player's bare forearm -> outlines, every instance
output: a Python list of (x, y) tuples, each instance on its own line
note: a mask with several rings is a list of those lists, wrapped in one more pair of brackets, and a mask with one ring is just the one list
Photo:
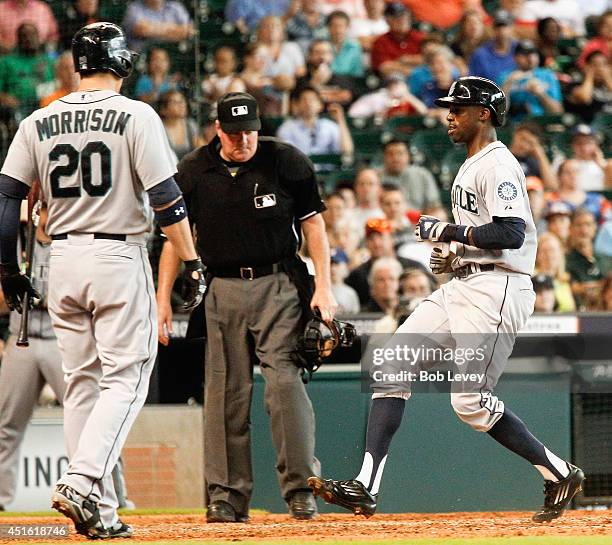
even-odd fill
[(190, 261), (198, 258), (189, 224), (188, 218), (184, 218), (180, 221), (171, 225), (162, 227), (162, 230), (172, 244), (179, 258), (184, 261)]
[(331, 291), (330, 260), (330, 253), (329, 244), (325, 230), (325, 225), (322, 217), (319, 213), (304, 220), (301, 224), (307, 244), (309, 254), (313, 262), (315, 270), (315, 291), (311, 303), (311, 307), (319, 309), (322, 319), (328, 321), (332, 320), (335, 315), (338, 306)]
[(163, 301), (169, 301), (174, 283), (180, 269), (180, 259), (174, 247), (171, 243), (164, 243), (159, 261), (158, 284), (157, 296), (158, 302)]
[(313, 262), (316, 274), (315, 279), (316, 286), (326, 287), (330, 287), (331, 283), (330, 276), (330, 250), (323, 219), (319, 213), (304, 220), (301, 224), (305, 237), (309, 254)]

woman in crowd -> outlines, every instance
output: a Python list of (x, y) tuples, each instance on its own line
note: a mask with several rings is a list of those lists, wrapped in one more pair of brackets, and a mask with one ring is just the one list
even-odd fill
[(569, 276), (565, 269), (565, 256), (560, 242), (553, 233), (544, 232), (539, 237), (536, 257), (535, 274), (543, 274), (551, 276), (553, 280), (556, 303), (556, 310), (559, 312), (571, 312), (576, 310), (576, 306), (572, 292)]
[(159, 114), (164, 124), (170, 145), (179, 160), (186, 154), (199, 145), (198, 136), (198, 127), (194, 120), (188, 116), (188, 110), (186, 98), (180, 91), (172, 90), (161, 95), (159, 102)]

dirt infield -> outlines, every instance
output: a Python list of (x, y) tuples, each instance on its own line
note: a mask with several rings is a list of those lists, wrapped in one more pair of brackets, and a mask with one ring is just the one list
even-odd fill
[[(431, 514), (379, 514), (370, 519), (341, 514), (325, 514), (313, 521), (296, 521), (285, 515), (270, 514), (253, 516), (248, 524), (206, 524), (202, 515), (125, 515), (122, 520), (134, 526), (134, 539), (140, 541), (176, 540), (236, 541), (255, 540), (266, 542), (271, 540), (305, 538), (311, 541), (324, 541), (333, 538), (337, 540), (358, 541), (362, 539), (439, 538), (481, 538), (523, 536), (593, 536), (612, 535), (612, 511), (570, 511), (557, 521), (544, 525), (530, 522), (530, 513), (510, 512)], [(2, 524), (57, 524), (68, 522), (64, 517), (26, 517), (14, 518), (7, 516), (0, 520)], [(87, 541), (74, 533), (71, 526), (71, 537), (55, 542), (78, 541)], [(20, 541), (0, 539), (1, 544), (14, 544)], [(36, 541), (28, 537), (28, 542)]]

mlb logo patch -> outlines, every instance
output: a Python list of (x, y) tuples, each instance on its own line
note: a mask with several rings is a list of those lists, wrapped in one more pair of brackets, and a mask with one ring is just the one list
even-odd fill
[(239, 106), (235, 106), (231, 108), (232, 117), (233, 116), (238, 116), (247, 115), (248, 113), (248, 107), (245, 105), (241, 105)]
[(259, 209), (271, 207), (276, 206), (276, 198), (275, 194), (268, 194), (266, 195), (257, 196), (254, 198), (255, 208)]

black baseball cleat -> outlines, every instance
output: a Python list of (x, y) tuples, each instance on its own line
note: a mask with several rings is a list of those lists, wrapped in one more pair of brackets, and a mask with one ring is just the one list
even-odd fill
[(543, 507), (533, 515), (532, 520), (536, 522), (548, 522), (560, 517), (575, 495), (582, 490), (582, 486), (585, 479), (583, 472), (580, 468), (570, 465), (570, 473), (566, 478), (557, 482), (549, 481), (545, 481), (544, 490), (545, 498)]
[(308, 478), (308, 484), (313, 491), (315, 496), (320, 496), (328, 503), (335, 504), (352, 511), (356, 515), (360, 514), (369, 517), (375, 513), (377, 505), (377, 495), (372, 495), (359, 480), (347, 480), (343, 481), (327, 479), (323, 479), (319, 477), (314, 476)]
[(66, 485), (57, 485), (52, 498), (52, 508), (58, 511), (73, 521), (75, 525), (76, 532), (91, 539), (105, 539), (109, 537), (108, 531), (104, 526), (100, 519), (100, 513), (96, 502), (85, 497), (72, 488)]

